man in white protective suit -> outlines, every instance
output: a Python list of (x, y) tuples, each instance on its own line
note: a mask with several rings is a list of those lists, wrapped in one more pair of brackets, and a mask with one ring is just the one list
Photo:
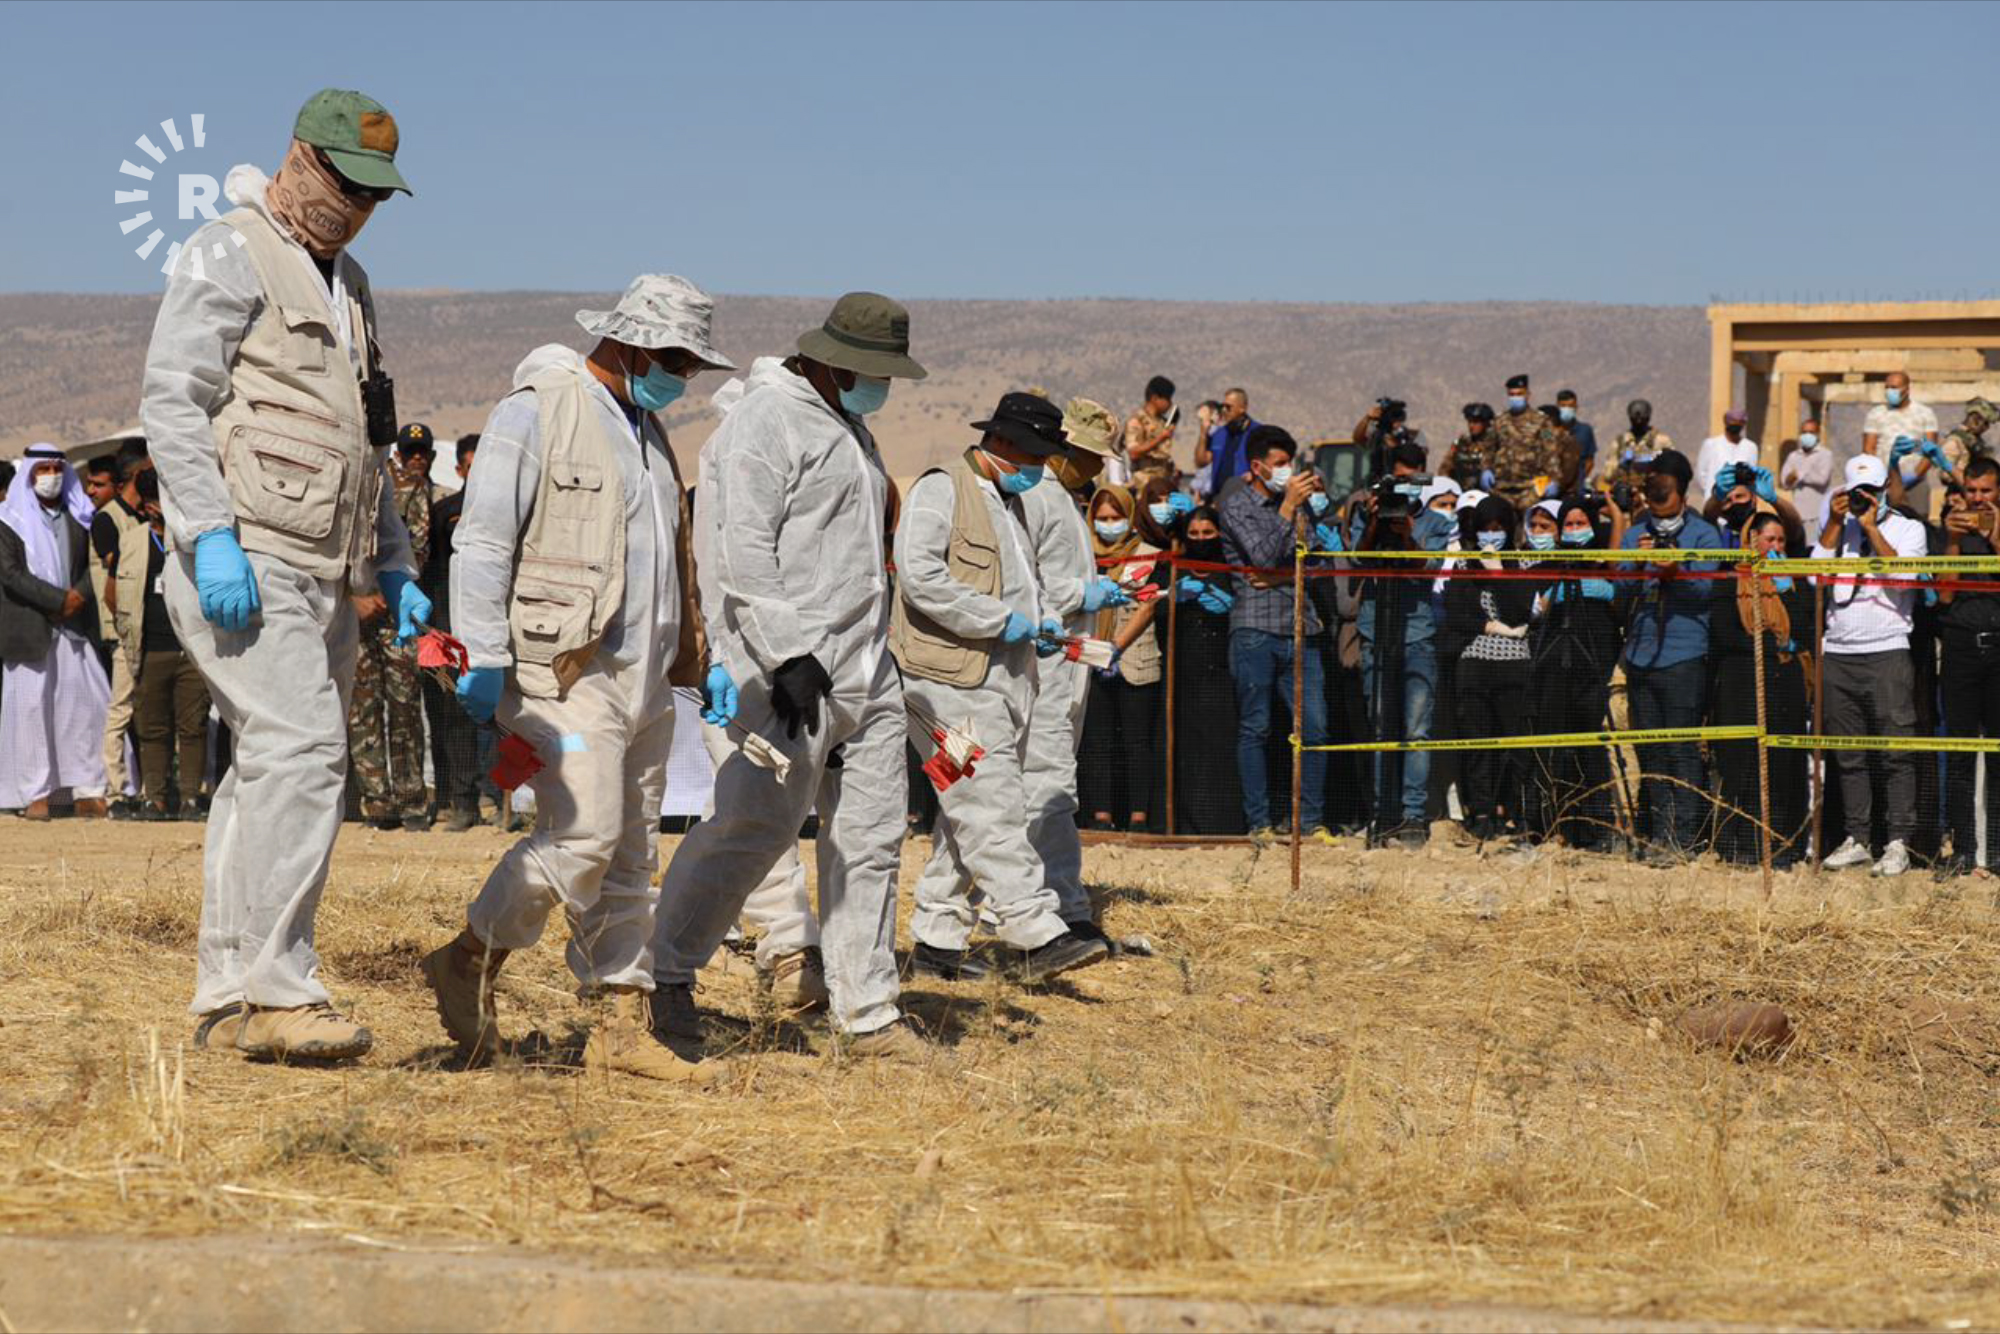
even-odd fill
[[(1019, 497), (1040, 581), (1045, 613), (1058, 619), (1067, 634), (1087, 634), (1094, 612), (1130, 600), (1097, 566), (1082, 508), (1115, 448), (1121, 428), (1108, 409), (1090, 399), (1072, 399), (1063, 410), (1063, 428), (1068, 450), (1051, 457), (1042, 480)], [(1074, 935), (1104, 940), (1082, 877), (1082, 851), (1077, 825), (1077, 751), (1081, 738), (1091, 669), (1081, 663), (1053, 657), (1040, 661), (1021, 769), (1029, 842), (1042, 863), (1046, 883), (1056, 892), (1059, 913)], [(912, 971), (950, 981), (979, 981), (991, 975), (989, 964), (964, 948), (976, 923), (977, 897), (969, 873), (957, 859), (933, 859), (918, 885), (912, 925)]]
[(973, 916), (961, 886), (968, 880), (978, 888), (995, 923), (1003, 972), (1030, 984), (1106, 957), (1106, 941), (1073, 932), (1030, 836), (1024, 778), (1039, 659), (1060, 654), (1062, 630), (1041, 584), (1023, 498), (1041, 483), (1045, 461), (1065, 450), (1062, 414), (1046, 398), (1018, 391), (1004, 395), (990, 420), (973, 423), (982, 440), (949, 467), (926, 472), (914, 485), (902, 512), (895, 548), (900, 591), (891, 642), (906, 677), (910, 734), (920, 754), (934, 758), (940, 730), (967, 732), (985, 753), (972, 772), (942, 789), (933, 846), (919, 889), (922, 928), (919, 964), (935, 977), (962, 977), (977, 966), (968, 948)]
[[(808, 812), (816, 809), (820, 946), (836, 1040), (850, 1054), (922, 1062), (936, 1052), (902, 1020), (893, 947), (896, 888), (906, 804), (903, 698), (895, 662), (887, 651), (890, 598), (883, 552), (890, 482), (864, 418), (884, 405), (892, 378), (921, 379), (927, 372), (909, 356), (909, 313), (889, 297), (861, 291), (841, 297), (821, 327), (803, 334), (791, 359), (760, 358), (745, 378), (715, 395), (724, 418), (702, 451), (697, 552), (711, 650), (740, 685), (741, 712), (730, 752), (715, 774), (714, 815), (689, 831), (665, 872), (655, 949), (655, 1024), (675, 1040), (699, 1042), (703, 1033), (692, 984), (752, 894), (796, 841)], [(782, 753), (784, 777), (773, 768), (766, 747)]]
[(614, 311), (577, 313), (578, 324), (599, 341), (586, 356), (560, 344), (536, 348), (515, 370), (515, 390), (496, 406), (481, 433), (453, 543), (450, 589), (454, 626), (468, 653), (457, 695), (475, 721), (496, 720), (532, 745), (545, 766), (529, 779), (536, 798), (536, 827), (503, 856), (468, 909), (466, 929), (422, 962), (444, 1029), (471, 1061), (500, 1048), (493, 984), (508, 953), (535, 945), (556, 906), (568, 920), (567, 960), (584, 997), (600, 1011), (584, 1050), (587, 1067), (656, 1079), (704, 1082), (711, 1072), (655, 1040), (649, 1021), (658, 825), (674, 718), (673, 685), (702, 683), (705, 718), (723, 725), (733, 716), (736, 687), (719, 665), (708, 669), (695, 585), (686, 496), (657, 414), (681, 396), (694, 373), (734, 367), (711, 343), (712, 300), (687, 280), (669, 274), (635, 278)]
[(335, 1012), (319, 977), (313, 927), (345, 801), (348, 713), (359, 637), (353, 599), (379, 592), (406, 641), (431, 609), (414, 580), (409, 540), (383, 466), (397, 429), (391, 382), (381, 371), (370, 285), (348, 246), (378, 206), (407, 187), (394, 162), (400, 132), (381, 105), (357, 92), (325, 89), (300, 110), (285, 161), (273, 176), (238, 165), (224, 183), (235, 209), (200, 228), (175, 260), (148, 351), (140, 416), (157, 473), (170, 551), (161, 590), (174, 629), (234, 738), (233, 761), (214, 795), (207, 824), (195, 998), (196, 1046), (268, 1059), (354, 1059), (373, 1045), (368, 1029)]

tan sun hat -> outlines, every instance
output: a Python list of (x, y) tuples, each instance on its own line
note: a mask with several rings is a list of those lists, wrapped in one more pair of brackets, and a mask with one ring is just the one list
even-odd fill
[(647, 350), (674, 348), (689, 352), (714, 369), (735, 370), (736, 365), (711, 345), (714, 299), (687, 279), (671, 274), (646, 274), (634, 279), (615, 308), (609, 311), (578, 311), (576, 320), (587, 334)]
[(1063, 413), (1063, 428), (1069, 447), (1106, 457), (1113, 456), (1120, 429), (1117, 419), (1103, 404), (1084, 398), (1072, 398), (1065, 406)]

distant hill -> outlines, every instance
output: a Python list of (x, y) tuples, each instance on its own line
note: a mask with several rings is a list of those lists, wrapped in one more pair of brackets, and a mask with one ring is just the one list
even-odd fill
[[(1706, 434), (1707, 324), (1700, 308), (1507, 303), (1370, 306), (1113, 301), (952, 301), (913, 303), (914, 351), (933, 373), (921, 385), (898, 385), (875, 424), (893, 472), (906, 476), (954, 452), (970, 439), (965, 427), (1009, 387), (1041, 387), (1058, 398), (1085, 395), (1129, 413), (1150, 374), (1176, 379), (1185, 410), (1236, 385), (1250, 392), (1253, 416), (1285, 426), (1302, 439), (1346, 432), (1375, 397), (1403, 397), (1435, 450), (1450, 442), (1465, 401), (1502, 402), (1507, 375), (1528, 371), (1538, 404), (1573, 386), (1603, 436), (1622, 428), (1624, 402), (1639, 394), (1653, 399), (1657, 419), (1676, 439), (1692, 443)], [(136, 418), (140, 377), (157, 297), (0, 294), (0, 454), (14, 455), (30, 440), (80, 441), (120, 428)], [(477, 429), (526, 350), (546, 341), (583, 342), (573, 312), (612, 305), (616, 294), (396, 292), (380, 294), (382, 333), (404, 420), (426, 420), (443, 437)], [(823, 318), (828, 298), (720, 298), (718, 343), (741, 364), (756, 355), (789, 352), (799, 331)], [(678, 452), (690, 461), (714, 423), (706, 399), (722, 378), (710, 375), (668, 416)], [(1191, 422), (1175, 446), (1185, 466), (1191, 450)]]

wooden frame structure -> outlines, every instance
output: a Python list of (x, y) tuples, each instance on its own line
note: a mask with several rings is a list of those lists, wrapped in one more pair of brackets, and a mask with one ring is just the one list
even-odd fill
[[(2000, 398), (2000, 346), (2000, 299), (1962, 302), (1893, 302), (1808, 305), (1759, 304), (1711, 306), (1710, 432), (1720, 434), (1723, 415), (1733, 403), (1735, 367), (1744, 367), (1746, 388), (1742, 402), (1766, 467), (1778, 470), (1780, 443), (1796, 434), (1802, 405), (1809, 402), (1822, 417), (1829, 403), (1881, 403), (1884, 377), (1897, 370), (1910, 375), (1914, 400), (1935, 406), (1965, 402), (1974, 397)], [(1948, 430), (1956, 421), (1940, 421)]]

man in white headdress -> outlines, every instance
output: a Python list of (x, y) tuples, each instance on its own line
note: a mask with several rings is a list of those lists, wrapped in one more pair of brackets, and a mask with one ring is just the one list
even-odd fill
[(27, 450), (20, 477), (0, 504), (0, 660), (4, 660), (4, 692), (0, 692), (0, 808), (22, 808), (28, 820), (48, 820), (50, 801), (67, 791), (79, 816), (101, 817), (106, 814), (102, 735), (110, 697), (109, 684), (95, 651), (98, 614), (90, 580), (88, 531), (95, 512), (74, 470), (56, 447), (38, 443)]

